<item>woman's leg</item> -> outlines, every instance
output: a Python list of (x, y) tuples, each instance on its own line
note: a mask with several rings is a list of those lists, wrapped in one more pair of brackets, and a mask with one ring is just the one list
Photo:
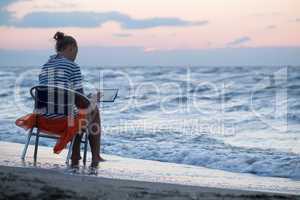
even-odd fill
[(75, 138), (72, 149), (71, 162), (71, 167), (77, 167), (79, 164), (79, 160), (81, 159), (80, 152), (80, 147), (82, 136), (82, 134), (77, 134), (75, 137)]
[(102, 161), (103, 161), (103, 159), (100, 155), (100, 151), (101, 133), (101, 123), (100, 114), (97, 106), (96, 105), (90, 113), (89, 118), (89, 123), (88, 127), (89, 133), (88, 137), (92, 154), (92, 167), (97, 167), (99, 162)]

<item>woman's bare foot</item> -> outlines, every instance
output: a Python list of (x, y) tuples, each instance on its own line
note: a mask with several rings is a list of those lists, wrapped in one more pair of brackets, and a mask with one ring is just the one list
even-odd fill
[(102, 162), (106, 161), (103, 157), (99, 156), (99, 162)]

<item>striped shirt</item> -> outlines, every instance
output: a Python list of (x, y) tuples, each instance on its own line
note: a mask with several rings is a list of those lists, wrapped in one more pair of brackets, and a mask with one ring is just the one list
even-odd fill
[[(83, 89), (82, 84), (82, 76), (80, 68), (77, 64), (58, 54), (56, 55), (50, 56), (50, 58), (47, 63), (42, 66), (41, 71), (39, 75), (39, 84), (42, 85), (49, 85), (61, 87), (74, 90), (79, 90)], [(61, 117), (66, 115), (67, 114), (48, 113), (50, 112), (46, 113), (42, 113), (45, 114), (43, 115), (50, 118), (55, 117)]]

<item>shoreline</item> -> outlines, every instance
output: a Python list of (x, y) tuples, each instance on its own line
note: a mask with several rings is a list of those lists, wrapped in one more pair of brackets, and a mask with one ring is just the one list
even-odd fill
[(101, 163), (97, 176), (90, 176), (85, 173), (85, 168), (81, 167), (82, 173), (80, 174), (72, 175), (66, 172), (66, 168), (64, 161), (66, 150), (57, 156), (52, 153), (52, 148), (46, 147), (39, 147), (38, 157), (38, 161), (35, 167), (32, 162), (32, 146), (30, 146), (25, 162), (22, 162), (19, 158), (23, 145), (14, 143), (0, 142), (0, 174), (1, 188), (0, 199), (34, 199), (67, 199), (110, 199), (114, 200), (131, 199), (181, 199), (179, 200), (211, 199), (300, 199), (300, 181), (281, 178), (260, 177), (254, 175), (234, 173), (192, 166), (124, 158), (116, 156), (104, 155), (107, 161)]

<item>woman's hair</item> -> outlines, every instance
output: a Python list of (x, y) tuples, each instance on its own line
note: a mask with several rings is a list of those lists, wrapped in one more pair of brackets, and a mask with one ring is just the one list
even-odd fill
[(57, 41), (56, 42), (55, 48), (57, 52), (64, 50), (68, 45), (75, 45), (77, 48), (77, 43), (75, 39), (71, 36), (66, 35), (62, 32), (58, 32), (60, 31), (56, 32), (53, 38)]

